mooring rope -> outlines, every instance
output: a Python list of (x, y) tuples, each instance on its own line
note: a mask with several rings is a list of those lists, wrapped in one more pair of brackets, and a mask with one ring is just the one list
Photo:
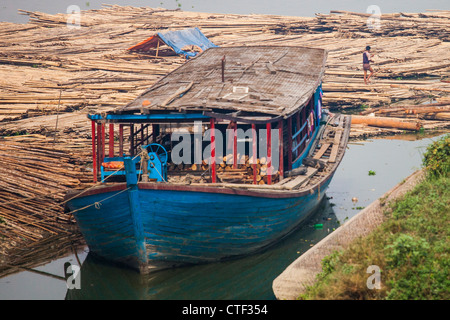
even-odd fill
[(96, 209), (99, 210), (103, 202), (112, 198), (124, 192), (129, 190), (132, 187), (129, 187), (116, 193), (108, 197), (90, 204), (78, 209), (71, 211), (70, 210), (70, 215), (73, 215), (73, 213), (86, 209), (90, 207), (95, 206)]
[[(43, 211), (47, 211), (51, 208), (57, 206), (62, 205), (87, 192), (91, 190), (99, 185), (103, 183), (117, 172), (122, 170), (124, 168), (119, 168), (110, 175), (106, 177), (102, 180), (101, 181), (77, 194), (77, 195), (62, 202), (60, 202), (56, 204), (51, 205)], [(45, 195), (38, 195), (10, 201), (6, 202), (0, 203), (0, 206), (5, 206), (16, 203), (23, 202), (34, 199), (48, 197), (60, 193), (60, 191), (56, 192), (52, 192)], [(142, 154), (143, 153), (140, 153), (134, 157), (133, 160), (134, 160)]]

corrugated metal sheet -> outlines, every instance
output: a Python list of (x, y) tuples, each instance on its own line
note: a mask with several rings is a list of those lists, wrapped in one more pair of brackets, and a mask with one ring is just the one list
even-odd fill
[[(253, 115), (288, 116), (307, 103), (322, 80), (327, 54), (324, 49), (296, 47), (262, 46), (260, 47), (244, 47), (210, 48), (197, 57), (172, 72), (163, 78), (127, 106), (118, 109), (115, 113), (130, 112), (150, 113), (166, 111), (198, 112), (199, 110), (223, 113), (239, 112), (240, 116), (245, 115)], [(222, 78), (222, 60), (225, 56), (224, 82)]]

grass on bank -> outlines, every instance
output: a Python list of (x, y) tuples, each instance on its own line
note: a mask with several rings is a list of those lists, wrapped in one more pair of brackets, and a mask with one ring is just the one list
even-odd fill
[[(446, 135), (428, 147), (423, 160), (426, 176), (424, 180), (404, 196), (393, 203), (385, 213), (387, 217), (386, 221), (368, 236), (357, 240), (344, 250), (335, 252), (322, 260), (322, 271), (317, 278), (317, 282), (306, 291), (299, 299), (369, 299), (410, 300), (414, 299), (427, 300), (446, 300), (450, 298), (450, 248), (449, 244), (450, 234), (449, 216), (450, 212), (450, 135)], [(372, 266), (376, 266), (380, 272), (378, 279), (374, 278), (374, 270)], [(380, 289), (372, 287), (380, 279)]]

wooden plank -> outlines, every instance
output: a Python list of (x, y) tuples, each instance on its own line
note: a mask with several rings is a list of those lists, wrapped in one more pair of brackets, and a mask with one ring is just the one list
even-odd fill
[(320, 159), (326, 151), (327, 151), (331, 144), (329, 143), (324, 143), (316, 154), (313, 158), (316, 159)]
[(330, 156), (329, 161), (329, 163), (334, 163), (336, 162), (336, 158), (338, 151), (339, 145), (333, 145)]
[(302, 175), (298, 176), (291, 181), (282, 186), (290, 189), (293, 189), (297, 187), (308, 180), (311, 177), (319, 170), (316, 168), (309, 167), (308, 166), (306, 175)]
[(190, 90), (193, 85), (193, 82), (190, 82), (187, 87), (180, 88), (173, 94), (166, 99), (161, 105), (163, 107), (167, 106), (169, 104), (176, 98)]
[(267, 64), (266, 62), (266, 67), (270, 73), (271, 74), (276, 74), (276, 70), (272, 63), (273, 62), (268, 62)]
[(332, 148), (329, 160), (328, 161), (329, 163), (333, 163), (336, 161), (336, 157), (338, 152), (339, 147), (342, 134), (342, 131), (340, 130), (336, 132), (333, 145)]
[(274, 185), (280, 185), (280, 186), (285, 184), (293, 180), (295, 178), (291, 177), (286, 177), (288, 178), (285, 178)]
[(337, 129), (336, 127), (336, 131), (332, 148), (329, 160), (327, 161), (330, 163), (335, 163), (339, 148), (343, 130), (345, 116), (340, 116), (339, 119), (339, 124)]

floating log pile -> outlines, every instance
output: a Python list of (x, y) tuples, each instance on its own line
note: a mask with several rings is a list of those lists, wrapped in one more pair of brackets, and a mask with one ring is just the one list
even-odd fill
[(431, 103), (427, 104), (413, 105), (405, 105), (401, 104), (396, 106), (392, 106), (387, 108), (380, 107), (376, 108), (370, 108), (370, 109), (360, 113), (362, 115), (372, 114), (378, 116), (391, 117), (408, 118), (421, 119), (444, 120), (449, 120), (448, 116), (450, 112), (450, 100), (449, 102)]
[[(0, 121), (78, 110), (87, 107), (101, 108), (121, 106), (131, 101), (162, 76), (184, 63), (184, 59), (175, 55), (156, 58), (142, 53), (129, 53), (126, 49), (161, 30), (186, 28), (196, 26), (218, 46), (282, 45), (322, 47), (329, 50), (328, 65), (324, 81), (324, 105), (332, 109), (341, 109), (368, 106), (388, 105), (397, 101), (418, 99), (430, 96), (436, 98), (447, 96), (450, 84), (438, 79), (450, 77), (448, 32), (442, 32), (450, 28), (450, 15), (448, 11), (435, 11), (428, 13), (399, 13), (381, 15), (381, 29), (368, 28), (368, 14), (338, 11), (309, 18), (257, 15), (213, 14), (161, 9), (125, 7), (105, 5), (104, 9), (81, 11), (81, 28), (67, 28), (68, 15), (63, 14), (52, 15), (36, 12), (20, 11), (30, 17), (30, 23), (26, 25), (3, 23), (0, 33), (0, 63), (7, 80), (0, 81)], [(366, 45), (371, 45), (375, 61), (374, 66), (376, 73), (371, 84), (367, 86), (362, 81), (362, 52)], [(434, 77), (434, 79), (416, 79), (411, 77)]]
[[(345, 29), (345, 31), (353, 32), (357, 36), (365, 37), (368, 32), (377, 36), (390, 37), (417, 36), (435, 38), (445, 41), (450, 41), (450, 36), (448, 32), (448, 21), (450, 18), (450, 11), (438, 11), (426, 13), (400, 13), (380, 14), (380, 20), (378, 28), (375, 24), (376, 14), (360, 13), (336, 10), (332, 10), (329, 14), (317, 14), (318, 22), (323, 25), (332, 30), (340, 30)], [(368, 29), (368, 22), (372, 27)]]
[(73, 222), (70, 216), (64, 212), (62, 201), (67, 191), (76, 188), (84, 188), (91, 184), (91, 173), (84, 168), (90, 156), (86, 141), (82, 139), (77, 142), (72, 140), (70, 144), (56, 143), (54, 139), (39, 135), (24, 135), (24, 136), (1, 137), (0, 150), (0, 160), (2, 164), (0, 171), (0, 229), (1, 237), (0, 254), (4, 254), (10, 249), (31, 242), (41, 240), (50, 235), (67, 234), (73, 233)]
[(447, 128), (450, 120), (450, 101), (446, 100), (441, 100), (444, 102), (424, 103), (420, 104), (408, 105), (401, 103), (384, 107), (384, 106), (369, 108), (352, 117), (353, 131), (351, 136), (357, 137), (382, 134), (388, 132), (385, 130), (390, 130), (394, 133), (398, 133), (401, 130), (414, 131), (418, 131), (422, 129), (438, 129)]

